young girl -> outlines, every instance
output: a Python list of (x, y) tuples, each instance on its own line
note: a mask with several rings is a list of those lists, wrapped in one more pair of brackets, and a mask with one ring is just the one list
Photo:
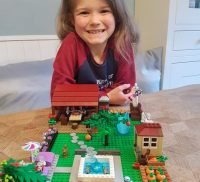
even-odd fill
[(51, 94), (52, 97), (56, 84), (70, 83), (71, 84), (75, 83), (80, 84), (98, 84), (101, 95), (107, 94), (111, 104), (123, 105), (129, 102), (133, 96), (132, 92), (127, 92), (125, 91), (135, 84), (136, 77), (135, 72), (134, 57), (131, 44), (138, 42), (138, 36), (128, 14), (124, 4), (124, 0), (62, 0), (62, 2), (58, 18), (58, 35), (62, 43), (55, 60), (54, 65), (54, 72), (52, 77)]

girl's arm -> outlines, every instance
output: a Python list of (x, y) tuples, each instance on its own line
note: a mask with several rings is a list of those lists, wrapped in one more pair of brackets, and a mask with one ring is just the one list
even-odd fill
[(136, 75), (134, 59), (132, 48), (130, 48), (129, 51), (129, 57), (130, 59), (128, 61), (123, 59), (121, 56), (117, 55), (116, 54), (116, 58), (118, 61), (118, 70), (115, 78), (115, 82), (110, 88), (106, 89), (106, 92), (110, 100), (110, 103), (113, 104), (121, 105), (126, 104), (132, 100), (133, 95), (134, 94), (130, 92), (131, 89), (134, 85), (136, 81)]
[(76, 72), (76, 59), (77, 61), (76, 54), (76, 50), (77, 50), (75, 42), (73, 36), (69, 34), (63, 41), (60, 48), (59, 48), (58, 52), (54, 61), (53, 67), (54, 69), (51, 84), (51, 98), (52, 98), (54, 90), (57, 84), (71, 83), (71, 84), (75, 83), (75, 79), (74, 79)]

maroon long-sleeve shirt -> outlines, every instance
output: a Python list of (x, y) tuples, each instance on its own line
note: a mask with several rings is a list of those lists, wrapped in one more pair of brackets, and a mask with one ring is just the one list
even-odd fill
[(98, 84), (101, 93), (103, 92), (107, 92), (119, 85), (127, 83), (134, 85), (136, 80), (135, 69), (134, 58), (132, 50), (130, 45), (129, 56), (130, 60), (126, 61), (116, 50), (114, 45), (112, 41), (108, 42), (105, 52), (105, 58), (104, 63), (100, 65), (95, 62), (92, 57), (88, 47), (82, 39), (75, 33), (71, 31), (66, 37), (63, 41), (55, 59), (54, 64), (54, 70), (52, 78), (51, 89), (51, 96), (52, 98), (56, 84), (62, 84), (66, 83), (75, 84), (73, 83), (82, 84)]

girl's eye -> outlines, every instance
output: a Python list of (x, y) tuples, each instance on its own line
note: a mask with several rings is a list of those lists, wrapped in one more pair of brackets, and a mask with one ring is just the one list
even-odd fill
[(81, 15), (88, 15), (89, 13), (85, 11), (78, 13)]
[(109, 9), (103, 9), (105, 10), (101, 10), (101, 13), (105, 14), (111, 12)]

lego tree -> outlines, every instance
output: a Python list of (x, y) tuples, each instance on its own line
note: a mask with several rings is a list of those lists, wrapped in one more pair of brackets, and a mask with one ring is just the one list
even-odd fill
[(18, 161), (11, 159), (10, 159), (7, 161), (5, 160), (1, 162), (0, 167), (0, 179), (4, 180), (2, 181), (8, 181), (6, 182), (12, 181), (10, 182), (14, 181), (25, 182), (23, 181), (30, 182), (35, 181), (42, 182), (46, 181), (46, 177), (41, 175), (41, 173), (35, 170), (35, 165), (34, 163), (28, 164), (26, 164), (22, 161)]
[[(104, 145), (107, 146), (108, 146), (109, 140), (109, 135), (115, 131), (116, 129), (116, 125), (120, 122), (124, 122), (128, 124), (130, 127), (130, 121), (127, 121), (125, 114), (114, 113), (110, 113), (110, 112), (106, 110), (102, 110), (97, 113), (94, 113), (89, 119), (82, 122), (85, 125), (90, 127), (92, 131), (93, 130), (98, 129), (98, 132), (102, 133), (104, 136)], [(119, 118), (124, 118), (120, 120), (119, 119)]]

